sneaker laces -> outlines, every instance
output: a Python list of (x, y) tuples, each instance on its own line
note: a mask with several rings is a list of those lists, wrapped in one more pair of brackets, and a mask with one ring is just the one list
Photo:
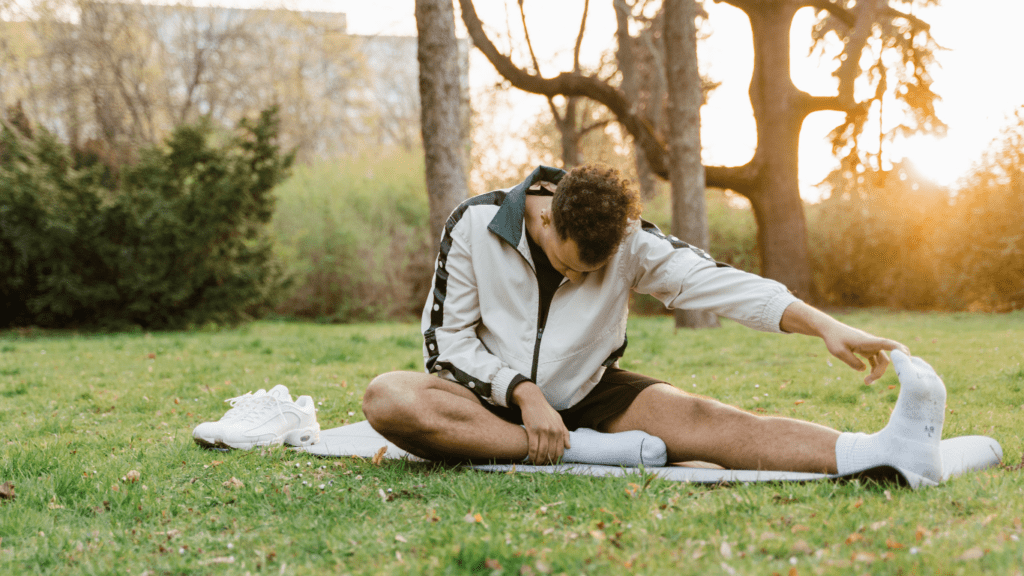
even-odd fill
[(228, 422), (237, 419), (242, 416), (247, 407), (252, 401), (265, 396), (265, 392), (261, 395), (259, 391), (255, 394), (248, 392), (242, 395), (224, 401), (232, 406), (219, 421), (224, 422)]
[(237, 423), (242, 424), (261, 424), (267, 421), (268, 413), (276, 411), (276, 415), (285, 416), (281, 407), (281, 400), (271, 395), (250, 398), (243, 406), (246, 410), (237, 417)]

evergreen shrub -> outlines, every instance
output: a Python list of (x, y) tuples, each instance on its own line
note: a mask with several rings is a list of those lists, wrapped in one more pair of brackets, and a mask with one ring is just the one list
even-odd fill
[(294, 157), (281, 151), (276, 143), (278, 124), (276, 109), (262, 112), (257, 121), (241, 120), (236, 132), (217, 145), (213, 128), (206, 122), (178, 127), (161, 146), (142, 151), (136, 164), (119, 167), (119, 179), (110, 178), (110, 168), (101, 163), (83, 164), (50, 132), (5, 122), (0, 131), (0, 296), (7, 306), (0, 310), (0, 327), (34, 325), (43, 327), (172, 329), (211, 323), (235, 323), (266, 306), (281, 283), (281, 273), (272, 256), (272, 241), (267, 228), (273, 212), (273, 188), (286, 176)]

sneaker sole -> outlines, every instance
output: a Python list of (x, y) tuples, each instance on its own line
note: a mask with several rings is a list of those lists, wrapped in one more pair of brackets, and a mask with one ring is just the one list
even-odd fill
[(237, 449), (246, 450), (261, 446), (269, 446), (285, 444), (293, 446), (308, 446), (319, 442), (320, 428), (318, 424), (310, 427), (288, 431), (284, 434), (268, 440), (259, 440), (251, 442), (236, 442), (230, 443), (219, 439), (212, 441), (204, 438), (194, 437), (194, 441), (203, 448), (216, 450)]
[(283, 438), (284, 443), (293, 446), (308, 446), (319, 442), (320, 428), (316, 423), (315, 425), (307, 428), (292, 430), (285, 434)]

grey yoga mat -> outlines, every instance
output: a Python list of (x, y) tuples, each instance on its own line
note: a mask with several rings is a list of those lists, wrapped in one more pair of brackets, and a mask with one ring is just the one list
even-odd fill
[[(923, 484), (915, 475), (890, 466), (870, 468), (845, 475), (776, 471), (732, 470), (691, 463), (642, 469), (599, 465), (570, 463), (546, 466), (512, 464), (468, 465), (473, 469), (491, 472), (542, 473), (619, 477), (644, 473), (672, 481), (714, 484), (736, 482), (802, 482), (828, 480), (839, 481), (857, 478), (896, 483), (916, 488)], [(423, 460), (403, 450), (387, 440), (371, 427), (367, 420), (357, 423), (321, 431), (319, 442), (299, 450), (318, 456), (331, 457), (355, 456), (372, 458), (386, 447), (383, 457), (389, 459)], [(1002, 448), (996, 440), (983, 436), (963, 436), (942, 440), (943, 481), (969, 472), (998, 466), (1002, 459)]]

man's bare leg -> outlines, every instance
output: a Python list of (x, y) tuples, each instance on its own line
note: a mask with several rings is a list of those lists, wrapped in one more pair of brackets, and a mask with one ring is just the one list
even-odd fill
[[(403, 449), (415, 455), (434, 460), (459, 459), (525, 461), (530, 450), (528, 433), (523, 427), (505, 421), (484, 408), (472, 392), (460, 385), (423, 373), (393, 372), (377, 377), (369, 386), (363, 402), (363, 410), (374, 429)], [(554, 453), (542, 449), (538, 464), (544, 464), (562, 459), (566, 462), (632, 466), (640, 465), (663, 466), (666, 461), (666, 446), (661, 440), (638, 431), (614, 435), (582, 429), (568, 432), (570, 445)]]
[(410, 453), (431, 460), (472, 459), (523, 461), (527, 456), (529, 447), (526, 431), (522, 427), (505, 421), (490, 412), (480, 404), (473, 392), (460, 385), (425, 373), (403, 372), (391, 372), (377, 377), (370, 383), (363, 400), (363, 411), (371, 425), (389, 440)]
[(685, 392), (667, 384), (656, 384), (642, 391), (627, 410), (607, 423), (603, 432), (619, 432), (629, 430), (642, 430), (663, 440), (667, 446), (669, 463), (697, 460), (716, 464), (729, 469), (775, 470), (822, 473), (836, 473), (836, 441), (841, 433), (821, 425), (787, 418), (758, 416), (714, 400)]

